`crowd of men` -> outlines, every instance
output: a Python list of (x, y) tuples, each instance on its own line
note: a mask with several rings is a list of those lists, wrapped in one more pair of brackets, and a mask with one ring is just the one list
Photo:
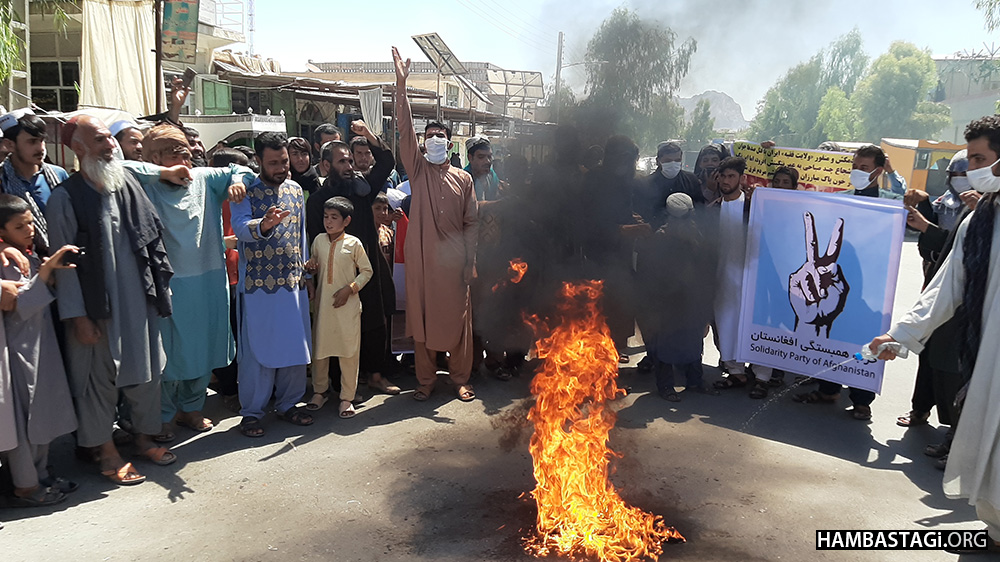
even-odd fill
[[(0, 328), (0, 455), (12, 485), (6, 505), (39, 506), (58, 503), (79, 486), (49, 471), (48, 443), (74, 432), (78, 456), (117, 484), (134, 485), (146, 479), (118, 450), (127, 446), (139, 459), (167, 466), (178, 458), (166, 445), (179, 430), (210, 432), (214, 423), (202, 415), (210, 383), (240, 417), (239, 432), (252, 439), (265, 435), (268, 404), (284, 422), (308, 426), (336, 390), (340, 418), (354, 417), (359, 379), (376, 392), (400, 394), (390, 377), (407, 369), (392, 353), (392, 321), (397, 308), (393, 268), (405, 263), (405, 333), (413, 339), (414, 400), (427, 400), (437, 389), (438, 370), (445, 370), (460, 401), (476, 399), (470, 378), (475, 370), (504, 381), (524, 371), (532, 340), (522, 314), (550, 312), (556, 285), (567, 279), (604, 279), (603, 309), (623, 366), (633, 363), (626, 344), (638, 325), (646, 349), (637, 370), (653, 373), (660, 397), (678, 403), (685, 392), (713, 395), (744, 387), (755, 400), (784, 383), (785, 372), (738, 361), (736, 347), (750, 201), (745, 162), (718, 143), (701, 148), (692, 172), (684, 170), (682, 145), (665, 141), (658, 146), (654, 173), (637, 177), (638, 147), (628, 137), (612, 136), (601, 146), (586, 147), (573, 127), (560, 127), (550, 160), (532, 165), (521, 155), (497, 155), (489, 139), (473, 136), (463, 146), (469, 165), (457, 167), (451, 128), (437, 121), (426, 123), (420, 144), (407, 98), (397, 99), (398, 147), (396, 153), (363, 121), (352, 122), (349, 137), (330, 123), (317, 128), (311, 140), (264, 132), (248, 147), (203, 147), (197, 131), (182, 125), (178, 111), (187, 89), (175, 82), (172, 109), (148, 129), (131, 120), (109, 124), (83, 114), (61, 125), (58, 139), (49, 139), (49, 126), (28, 109), (0, 116), (5, 159), (0, 170), (0, 307), (5, 313)], [(994, 489), (994, 446), (1000, 413), (991, 381), (999, 361), (986, 341), (1000, 315), (994, 312), (998, 281), (988, 275), (996, 263), (995, 194), (1000, 186), (1000, 116), (989, 116), (968, 125), (968, 148), (949, 162), (947, 191), (940, 199), (907, 187), (880, 148), (869, 145), (855, 151), (849, 196), (903, 198), (925, 262), (927, 288), (917, 305), (873, 345), (896, 340), (921, 353), (912, 411), (896, 420), (907, 427), (926, 423), (933, 407), (951, 428), (947, 442), (928, 446), (927, 454), (942, 459), (948, 495), (971, 498), (994, 538), (1000, 536), (1000, 489)], [(834, 403), (844, 389), (838, 384), (791, 376), (818, 387), (793, 397), (803, 403)], [(57, 140), (74, 152), (80, 169), (72, 174), (46, 162), (45, 140)], [(721, 380), (704, 381), (703, 342), (710, 329), (719, 352)], [(875, 393), (851, 387), (852, 417), (868, 421)], [(799, 189), (798, 170), (779, 166), (765, 189)], [(393, 50), (398, 91), (405, 91), (410, 63)], [(509, 283), (513, 261), (529, 264), (521, 283)]]

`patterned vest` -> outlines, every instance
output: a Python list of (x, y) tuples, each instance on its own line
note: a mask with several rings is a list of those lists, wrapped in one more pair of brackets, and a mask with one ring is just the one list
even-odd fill
[(249, 199), (254, 217), (263, 217), (270, 207), (274, 206), (291, 212), (281, 223), (274, 227), (271, 236), (242, 244), (245, 261), (245, 292), (250, 293), (260, 290), (270, 294), (276, 293), (279, 289), (296, 290), (300, 288), (303, 275), (302, 239), (304, 206), (302, 189), (296, 184), (287, 181), (277, 188), (273, 188), (258, 180), (248, 188), (247, 198)]

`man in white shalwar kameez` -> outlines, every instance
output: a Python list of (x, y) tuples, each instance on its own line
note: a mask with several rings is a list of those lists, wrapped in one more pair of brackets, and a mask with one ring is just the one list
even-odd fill
[[(1000, 228), (996, 228), (997, 194), (1000, 189), (1000, 115), (991, 115), (972, 122), (966, 129), (965, 136), (968, 143), (969, 168), (968, 175), (972, 188), (986, 194), (975, 209), (957, 229), (952, 251), (944, 260), (938, 272), (924, 290), (919, 300), (886, 334), (874, 339), (870, 346), (874, 352), (881, 343), (897, 341), (911, 351), (919, 353), (934, 330), (953, 317), (960, 307), (967, 311), (967, 325), (981, 317), (978, 334), (965, 338), (974, 355), (964, 354), (973, 366), (961, 417), (950, 452), (943, 482), (944, 493), (951, 499), (965, 498), (976, 508), (979, 519), (985, 522), (991, 539), (990, 550), (1000, 550), (995, 541), (1000, 539), (1000, 385), (1000, 348), (996, 344), (996, 336), (1000, 331)], [(890, 349), (880, 355), (880, 359), (892, 359), (896, 356)]]

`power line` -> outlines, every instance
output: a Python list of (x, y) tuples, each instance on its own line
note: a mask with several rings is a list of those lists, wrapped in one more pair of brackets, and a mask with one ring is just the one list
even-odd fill
[[(543, 40), (547, 43), (552, 43), (554, 47), (557, 41), (551, 37), (558, 34), (556, 32), (543, 30), (524, 20), (493, 0), (487, 0), (492, 10), (509, 24), (521, 27), (526, 34), (530, 34), (534, 39)], [(500, 10), (517, 20), (521, 22), (521, 24), (514, 23), (514, 21), (500, 14)], [(528, 28), (533, 28), (533, 31)]]
[(462, 0), (457, 0), (458, 3), (488, 22), (499, 30), (517, 40), (547, 55), (551, 54), (552, 48), (548, 46), (541, 44), (529, 37), (524, 37), (520, 35), (515, 31), (497, 21), (486, 13)]

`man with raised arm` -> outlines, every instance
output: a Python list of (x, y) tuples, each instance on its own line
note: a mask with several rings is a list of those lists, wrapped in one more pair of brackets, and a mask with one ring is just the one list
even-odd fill
[(425, 128), (426, 157), (420, 152), (414, 128), (410, 106), (405, 93), (410, 60), (402, 61), (397, 49), (393, 48), (397, 84), (397, 115), (400, 138), (399, 157), (409, 175), (411, 190), (410, 222), (404, 248), (406, 256), (406, 333), (414, 338), (416, 374), (420, 385), (413, 395), (416, 400), (426, 400), (433, 391), (436, 378), (436, 359), (439, 352), (449, 352), (449, 374), (461, 400), (470, 401), (476, 397), (472, 387), (468, 383), (472, 366), (473, 352), (471, 306), (469, 284), (473, 277), (477, 240), (477, 205), (472, 178), (467, 172), (451, 166), (448, 159), (451, 130), (439, 122), (430, 122)]

